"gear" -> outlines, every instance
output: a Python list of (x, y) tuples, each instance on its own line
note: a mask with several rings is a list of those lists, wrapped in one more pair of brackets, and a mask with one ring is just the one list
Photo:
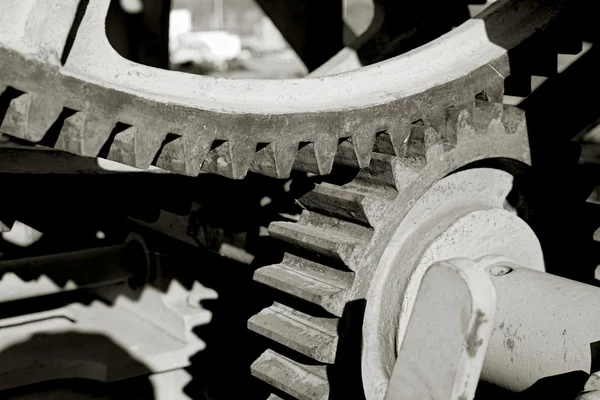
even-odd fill
[[(280, 178), (289, 176), (292, 168), (319, 174), (330, 174), (333, 163), (362, 167), (369, 165), (378, 132), (386, 132), (388, 144), (401, 158), (413, 122), (420, 119), (443, 134), (444, 114), (471, 101), (476, 94), (485, 91), (490, 101), (501, 101), (503, 79), (510, 71), (507, 51), (517, 47), (551, 22), (567, 2), (554, 0), (550, 9), (543, 0), (529, 1), (526, 11), (508, 2), (498, 2), (478, 17), (415, 52), (349, 73), (328, 77), (299, 80), (267, 81), (215, 79), (150, 68), (121, 59), (109, 44), (103, 31), (110, 0), (100, 0), (89, 3), (67, 0), (53, 4), (40, 0), (10, 0), (1, 16), (0, 23), (12, 29), (0, 31), (2, 75), (0, 85), (9, 104), (0, 129), (9, 135), (86, 156), (100, 156), (144, 169), (153, 164), (168, 170), (194, 176), (204, 170), (234, 178), (243, 178), (248, 170)], [(505, 20), (519, 20), (519, 30), (507, 24)]]
[[(252, 365), (253, 375), (269, 384), (276, 394), (281, 392), (298, 399), (356, 398), (362, 390), (360, 367), (360, 337), (365, 299), (382, 256), (392, 243), (394, 233), (405, 221), (406, 215), (428, 190), (448, 174), (467, 167), (477, 161), (486, 160), (500, 168), (502, 159), (524, 166), (530, 164), (529, 144), (524, 112), (518, 108), (496, 102), (508, 71), (498, 71), (496, 85), (473, 87), (473, 97), (446, 109), (441, 121), (424, 114), (416, 114), (401, 152), (391, 150), (383, 132), (377, 138), (369, 167), (361, 169), (351, 181), (343, 184), (321, 183), (298, 201), (305, 209), (298, 223), (272, 223), (268, 232), (287, 246), (282, 262), (257, 269), (253, 279), (275, 289), (276, 296), (283, 298), (249, 319), (249, 329), (269, 339), (270, 347)], [(512, 2), (499, 2), (479, 16), (486, 21), (487, 37), (496, 37), (494, 21), (528, 21), (528, 11), (541, 12), (536, 18), (546, 15), (539, 2), (530, 2), (531, 10), (516, 9)], [(384, 398), (387, 381), (362, 374), (368, 400)], [(376, 332), (372, 336), (392, 334), (394, 328), (382, 333), (381, 320), (365, 320), (364, 330)], [(471, 20), (448, 35), (423, 47), (435, 47), (437, 43), (461, 36), (465, 28), (476, 22)], [(384, 364), (383, 370), (389, 373), (394, 364), (384, 363), (375, 355), (362, 355), (364, 362)], [(504, 196), (494, 207), (502, 210), (507, 191), (500, 193)], [(541, 253), (532, 250), (531, 255), (539, 266)], [(492, 189), (499, 178), (491, 178), (487, 187)], [(562, 10), (553, 7), (551, 21)], [(520, 20), (513, 13), (523, 13)], [(416, 57), (424, 48), (412, 53)], [(398, 350), (392, 347), (388, 356)]]

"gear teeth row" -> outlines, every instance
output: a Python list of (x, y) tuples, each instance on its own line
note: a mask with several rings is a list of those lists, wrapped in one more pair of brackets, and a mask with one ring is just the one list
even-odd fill
[(248, 320), (249, 329), (275, 341), (304, 355), (320, 362), (331, 364), (335, 361), (338, 341), (337, 326), (338, 318), (331, 318), (313, 317), (278, 303), (263, 310)]
[[(451, 145), (442, 126), (444, 119), (443, 110), (465, 103), (475, 96), (474, 85), (483, 86), (493, 101), (500, 100), (503, 89), (502, 76), (509, 72), (508, 58), (500, 52), (485, 65), (474, 66), (470, 74), (458, 76), (440, 86), (423, 85), (423, 91), (403, 97), (385, 97), (380, 104), (359, 101), (355, 92), (352, 102), (340, 109), (325, 101), (324, 110), (309, 107), (307, 102), (300, 102), (298, 109), (286, 104), (296, 84), (285, 86), (273, 109), (248, 111), (226, 95), (227, 100), (236, 104), (220, 104), (217, 94), (214, 108), (199, 105), (211, 103), (203, 94), (214, 83), (201, 77), (167, 71), (158, 71), (118, 58), (108, 42), (103, 26), (110, 1), (80, 2), (76, 0), (65, 0), (56, 5), (40, 0), (8, 0), (10, 5), (0, 18), (11, 31), (0, 31), (0, 49), (3, 73), (0, 87), (17, 93), (8, 106), (0, 130), (16, 137), (85, 156), (107, 158), (140, 168), (154, 165), (174, 172), (195, 176), (205, 171), (241, 180), (249, 171), (277, 178), (289, 178), (292, 169), (323, 175), (329, 174), (334, 164), (364, 169), (381, 159), (374, 159), (374, 154), (396, 156), (406, 162), (405, 170), (418, 170), (419, 165), (441, 155), (440, 134), (445, 145)], [(182, 86), (181, 93), (170, 92), (164, 84), (168, 77)], [(74, 38), (70, 38), (72, 25), (83, 15)], [(187, 93), (183, 88), (198, 87), (201, 95)], [(114, 64), (114, 71), (104, 68), (107, 62)], [(428, 128), (418, 121), (416, 116), (428, 122)], [(428, 141), (436, 142), (437, 146), (423, 146)], [(454, 115), (457, 122), (466, 116)], [(339, 85), (355, 85), (344, 80)]]
[(295, 398), (302, 400), (327, 400), (329, 396), (329, 385), (327, 379), (327, 372), (325, 366), (310, 366), (300, 364), (271, 350), (267, 350), (252, 364), (251, 369), (252, 375)]
[(13, 272), (5, 272), (0, 279), (0, 303), (17, 300), (52, 294), (76, 289), (77, 285), (72, 281), (68, 281), (62, 287), (55, 283), (48, 277), (43, 275), (34, 280), (25, 281)]
[[(446, 153), (481, 137), (516, 134), (526, 138), (525, 113), (516, 107), (486, 101), (483, 93), (479, 98), (456, 108), (447, 108), (436, 122), (437, 130), (420, 119), (411, 124), (401, 149), (402, 157), (374, 152), (369, 166), (360, 170), (352, 181), (341, 185), (323, 182), (299, 199), (299, 204), (305, 208), (298, 223), (273, 222), (268, 229), (271, 236), (291, 246), (280, 263), (256, 269), (253, 279), (301, 301), (293, 308), (276, 303), (253, 316), (248, 323), (249, 329), (294, 351), (289, 357), (299, 353), (321, 364), (336, 365), (338, 342), (344, 341), (336, 329), (349, 302), (357, 298), (355, 285), (365, 277), (361, 276), (366, 265), (378, 261), (365, 259), (365, 254), (372, 246), (371, 241), (385, 224), (386, 213), (401, 192), (418, 179), (428, 164), (446, 157)], [(252, 366), (253, 375), (290, 395), (299, 399), (326, 399), (330, 395), (324, 367), (294, 361), (268, 349)], [(378, 135), (374, 147), (391, 152), (394, 148), (388, 135)], [(331, 317), (315, 316), (309, 305), (315, 305), (329, 313)], [(305, 311), (303, 303), (309, 303)]]
[[(293, 169), (323, 175), (329, 174), (335, 161), (345, 165), (361, 167), (368, 167), (376, 135), (363, 134), (340, 139), (335, 135), (325, 134), (313, 141), (301, 142), (282, 140), (271, 143), (255, 143), (250, 140), (218, 140), (215, 134), (189, 129), (180, 133), (168, 133), (170, 129), (157, 121), (151, 120), (144, 125), (131, 125), (121, 122), (113, 115), (104, 110), (91, 108), (80, 111), (72, 111), (53, 95), (31, 92), (21, 94), (11, 100), (0, 128), (3, 133), (31, 142), (49, 145), (58, 149), (83, 156), (104, 158), (142, 169), (153, 165), (178, 173), (195, 176), (202, 172), (209, 172), (235, 179), (243, 179), (249, 171), (280, 179), (289, 177)], [(55, 126), (59, 127), (56, 133), (50, 130)]]

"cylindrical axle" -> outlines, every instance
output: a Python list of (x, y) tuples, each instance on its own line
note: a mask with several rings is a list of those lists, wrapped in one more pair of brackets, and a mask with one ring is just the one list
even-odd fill
[(496, 267), (489, 269), (497, 293), (497, 308), (493, 332), (490, 341), (481, 377), (486, 381), (514, 391), (520, 391), (529, 387), (542, 378), (580, 370), (589, 373), (600, 367), (592, 365), (600, 342), (600, 288), (525, 268)]

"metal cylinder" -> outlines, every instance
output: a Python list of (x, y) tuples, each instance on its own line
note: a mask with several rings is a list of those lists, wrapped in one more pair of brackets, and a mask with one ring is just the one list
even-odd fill
[(513, 391), (520, 391), (529, 387), (542, 378), (580, 370), (589, 373), (598, 366), (592, 366), (600, 339), (600, 288), (566, 279), (553, 275), (519, 267), (501, 268), (493, 266), (488, 271), (495, 286), (497, 295), (497, 307), (494, 328), (487, 352), (481, 378), (486, 381)]

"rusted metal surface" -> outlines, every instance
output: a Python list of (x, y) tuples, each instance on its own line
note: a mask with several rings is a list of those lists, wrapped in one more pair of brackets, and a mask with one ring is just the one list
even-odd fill
[[(141, 168), (153, 164), (178, 173), (196, 175), (202, 170), (240, 179), (250, 170), (271, 176), (286, 177), (293, 167), (321, 174), (329, 174), (340, 145), (350, 147), (349, 159), (340, 161), (364, 167), (369, 163), (377, 132), (387, 131), (387, 140), (398, 156), (402, 157), (412, 121), (421, 120), (440, 131), (446, 110), (468, 103), (479, 93), (486, 91), (490, 100), (500, 100), (503, 78), (510, 73), (507, 52), (553, 20), (564, 4), (555, 0), (551, 8), (544, 2), (531, 0), (526, 8), (514, 8), (511, 2), (500, 2), (479, 19), (470, 21), (416, 53), (384, 62), (375, 67), (340, 76), (316, 79), (276, 81), (228, 80), (189, 75), (144, 67), (120, 58), (110, 46), (104, 34), (104, 23), (110, 0), (93, 1), (88, 4), (64, 66), (60, 62), (79, 3), (74, 0), (62, 0), (57, 6), (35, 0), (18, 3), (10, 0), (2, 17), (2, 25), (11, 27), (0, 32), (2, 74), (0, 88), (11, 88), (6, 96), (12, 97), (0, 130), (14, 136), (87, 156), (101, 156)], [(515, 17), (524, 23), (517, 29), (502, 22)], [(37, 23), (35, 36), (26, 30)]]

